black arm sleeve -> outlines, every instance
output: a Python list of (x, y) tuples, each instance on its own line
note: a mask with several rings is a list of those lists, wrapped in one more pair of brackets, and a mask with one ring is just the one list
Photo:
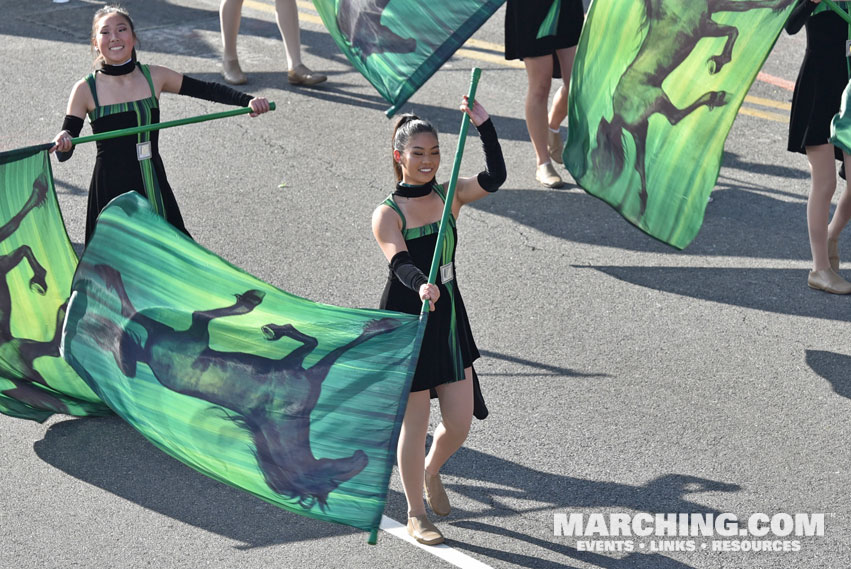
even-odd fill
[(495, 128), (491, 119), (489, 119), (477, 127), (483, 146), (486, 164), (486, 169), (478, 174), (477, 179), (480, 186), (485, 190), (489, 192), (496, 192), (506, 179), (507, 175), (504, 159)]
[[(71, 115), (65, 115), (61, 130), (67, 130), (70, 134), (72, 138), (78, 137), (83, 128), (84, 122), (82, 118)], [(63, 162), (71, 158), (75, 148), (73, 145), (68, 152), (61, 152), (57, 151), (56, 155), (59, 161)]]
[(791, 35), (796, 34), (805, 24), (807, 20), (817, 5), (809, 0), (800, 0), (791, 13), (785, 25), (786, 32)]
[(249, 103), (254, 97), (231, 88), (225, 85), (219, 83), (203, 81), (184, 75), (179, 94), (235, 106), (247, 107)]
[(428, 279), (425, 275), (414, 263), (408, 251), (400, 251), (394, 255), (390, 262), (389, 267), (402, 284), (418, 293), (420, 288), (424, 284), (428, 284)]

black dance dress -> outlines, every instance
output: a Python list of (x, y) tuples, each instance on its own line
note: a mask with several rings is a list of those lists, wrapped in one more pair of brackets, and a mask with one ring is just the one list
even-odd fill
[[(434, 310), (429, 315), (418, 362), (411, 388), (412, 392), (432, 389), (438, 385), (465, 379), (464, 369), (480, 357), (471, 332), (468, 318), (454, 272), (454, 260), (457, 238), (454, 216), (449, 215), (450, 230), (445, 234), (440, 260), (441, 269), (437, 278), (440, 295)], [(405, 217), (391, 194), (383, 203), (395, 210), (402, 220), (402, 234), (413, 262), (425, 275), (429, 274), (438, 234), (439, 222), (412, 228), (407, 227)], [(420, 314), (423, 305), (418, 293), (404, 286), (391, 269), (380, 302), (380, 308), (412, 314)], [(445, 201), (444, 187), (432, 181), (432, 189)]]
[[(830, 126), (832, 118), (840, 109), (842, 94), (849, 79), (848, 67), (845, 56), (846, 42), (849, 38), (849, 25), (833, 11), (817, 8), (812, 12), (816, 5), (808, 0), (802, 0), (794, 10), (786, 26), (787, 32), (794, 33), (800, 28), (801, 22), (805, 19), (807, 47), (796, 83), (792, 101), (787, 150), (806, 154), (805, 147), (826, 144), (830, 136)], [(836, 148), (835, 152), (837, 160), (842, 160), (842, 151)]]
[[(91, 238), (99, 213), (114, 198), (130, 190), (137, 191), (147, 198), (156, 212), (162, 216), (172, 225), (188, 235), (177, 202), (167, 180), (163, 164), (158, 149), (158, 130), (98, 141), (94, 171), (89, 190), (85, 239), (87, 244)], [(95, 108), (88, 114), (93, 133), (98, 133), (158, 123), (159, 119), (158, 99), (147, 65), (137, 63), (151, 88), (151, 95), (147, 98), (135, 101), (100, 106), (93, 72), (85, 78), (94, 99)]]
[[(507, 0), (505, 22), (505, 59), (510, 60), (549, 55), (554, 54), (557, 49), (562, 49), (577, 46), (584, 21), (584, 9), (582, 0)], [(556, 35), (548, 35), (539, 38), (542, 26), (553, 7), (554, 2), (559, 2)]]

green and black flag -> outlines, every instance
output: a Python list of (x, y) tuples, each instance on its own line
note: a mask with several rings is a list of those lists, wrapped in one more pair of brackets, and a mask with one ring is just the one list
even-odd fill
[(594, 0), (580, 39), (573, 69), (569, 99), (569, 137), (563, 160), (574, 179), (588, 192), (606, 201), (630, 222), (657, 239), (681, 249), (687, 246), (699, 231), (708, 199), (719, 173), (724, 143), (744, 97), (774, 44), (796, 0)]
[(0, 280), (0, 413), (42, 422), (55, 413), (83, 416), (111, 414), (109, 409), (60, 356), (61, 331), (77, 258), (65, 231), (54, 190), (52, 174), (47, 149), (49, 145), (0, 153)]
[(313, 0), (314, 5), (337, 45), (350, 61), (392, 106), (387, 112), (389, 117), (408, 100), (506, 0)]
[[(268, 285), (209, 252), (167, 223), (140, 193), (130, 191), (116, 198), (101, 212), (94, 234), (79, 262), (67, 237), (55, 194), (46, 145), (0, 154), (0, 266), (4, 277), (0, 291), (0, 413), (42, 421), (53, 413), (92, 415), (116, 412), (159, 448), (198, 471), (293, 512), (368, 530), (374, 544), (384, 508), (399, 434), (427, 319), (427, 309), (419, 316), (381, 310), (342, 308), (309, 301)], [(248, 112), (248, 108), (143, 127), (149, 130)], [(114, 137), (140, 131), (134, 128), (75, 139), (77, 143)], [(455, 185), (463, 145), (458, 146), (451, 187)], [(447, 228), (448, 198), (438, 242)], [(468, 119), (464, 114), (460, 140), (465, 138)], [(429, 282), (435, 282), (437, 263), (433, 263)]]
[(379, 527), (395, 455), (396, 442), (419, 349), (419, 322), (417, 316), (377, 310), (343, 308), (312, 302), (275, 288), (233, 266), (174, 229), (135, 191), (117, 197), (102, 213), (73, 281), (63, 351), (68, 362), (112, 409), (163, 451), (205, 474), (289, 510), (309, 516), (374, 531)]

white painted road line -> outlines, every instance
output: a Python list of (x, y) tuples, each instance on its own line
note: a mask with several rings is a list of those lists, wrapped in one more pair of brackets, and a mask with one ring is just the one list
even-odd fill
[(467, 555), (444, 544), (433, 546), (426, 546), (419, 543), (408, 535), (406, 526), (386, 516), (382, 516), (380, 528), (395, 537), (414, 545), (435, 556), (453, 565), (462, 569), (493, 569), (492, 567), (481, 562)]

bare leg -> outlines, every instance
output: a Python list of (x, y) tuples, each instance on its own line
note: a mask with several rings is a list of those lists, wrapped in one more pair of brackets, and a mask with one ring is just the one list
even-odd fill
[(237, 38), (240, 25), (243, 0), (222, 0), (220, 7), (220, 20), (224, 60), (237, 60)]
[(567, 115), (568, 87), (567, 83), (564, 83), (555, 93), (549, 113), (549, 128), (552, 130), (558, 130)]
[(568, 109), (569, 84), (576, 51), (576, 45), (570, 48), (557, 50), (556, 54), (558, 58), (562, 72), (563, 85), (557, 91), (553, 99), (549, 114), (549, 128), (553, 130), (557, 130), (567, 116)]
[(805, 147), (811, 170), (812, 185), (807, 204), (807, 216), (808, 230), (813, 262), (813, 270), (817, 271), (829, 268), (827, 248), (829, 214), (831, 199), (835, 191), (836, 183), (836, 176), (834, 150), (832, 144)]
[(548, 138), (547, 146), (549, 156), (553, 161), (563, 165), (564, 142), (560, 133), (560, 127), (568, 112), (568, 104), (569, 84), (576, 48), (558, 49), (556, 53), (562, 70), (563, 83), (556, 92), (553, 98), (548, 117)]
[(401, 479), (408, 506), (408, 517), (425, 515), (425, 506), (423, 496), (423, 478), (425, 454), (425, 445), (428, 426), (430, 403), (430, 395), (428, 390), (410, 393), (397, 448), (397, 460)]
[(276, 10), (276, 19), (284, 44), (288, 70), (290, 70), (302, 64), (300, 45), (300, 32), (298, 16), (298, 9), (295, 0), (276, 0), (275, 4)]
[(445, 463), (462, 445), (467, 438), (472, 420), (473, 402), (472, 377), (472, 368), (465, 368), (465, 380), (441, 385), (436, 388), (441, 409), (442, 421), (435, 431), (431, 447), (425, 461), (425, 470), (432, 475), (438, 474), (440, 469)]
[(528, 89), (525, 104), (525, 113), (526, 123), (537, 161), (537, 165), (541, 165), (550, 161), (547, 149), (547, 128), (548, 124), (547, 105), (551, 86), (552, 66), (552, 57), (548, 55), (539, 57), (529, 57), (524, 59), (528, 82)]
[(564, 182), (558, 174), (552, 164), (548, 144), (549, 136), (547, 106), (552, 79), (553, 63), (552, 56), (546, 56), (525, 58), (524, 63), (526, 68), (528, 81), (528, 89), (525, 104), (525, 114), (527, 127), (536, 157), (536, 180), (544, 186), (551, 188), (557, 188), (562, 186)]
[[(830, 240), (837, 240), (841, 232), (851, 218), (851, 184), (847, 180), (845, 190), (840, 197), (832, 219), (828, 226), (827, 237)], [(851, 170), (851, 155), (843, 153), (844, 160), (846, 164), (846, 172)]]
[(233, 84), (242, 84), (247, 81), (239, 65), (237, 51), (237, 39), (240, 25), (243, 0), (222, 0), (219, 11), (223, 49), (222, 63), (223, 67), (223, 76), (226, 82)]
[(327, 81), (327, 76), (313, 71), (306, 67), (302, 62), (301, 53), (300, 31), (298, 15), (298, 8), (295, 0), (276, 0), (276, 19), (284, 44), (288, 70), (288, 80), (290, 84), (297, 85), (312, 86)]

